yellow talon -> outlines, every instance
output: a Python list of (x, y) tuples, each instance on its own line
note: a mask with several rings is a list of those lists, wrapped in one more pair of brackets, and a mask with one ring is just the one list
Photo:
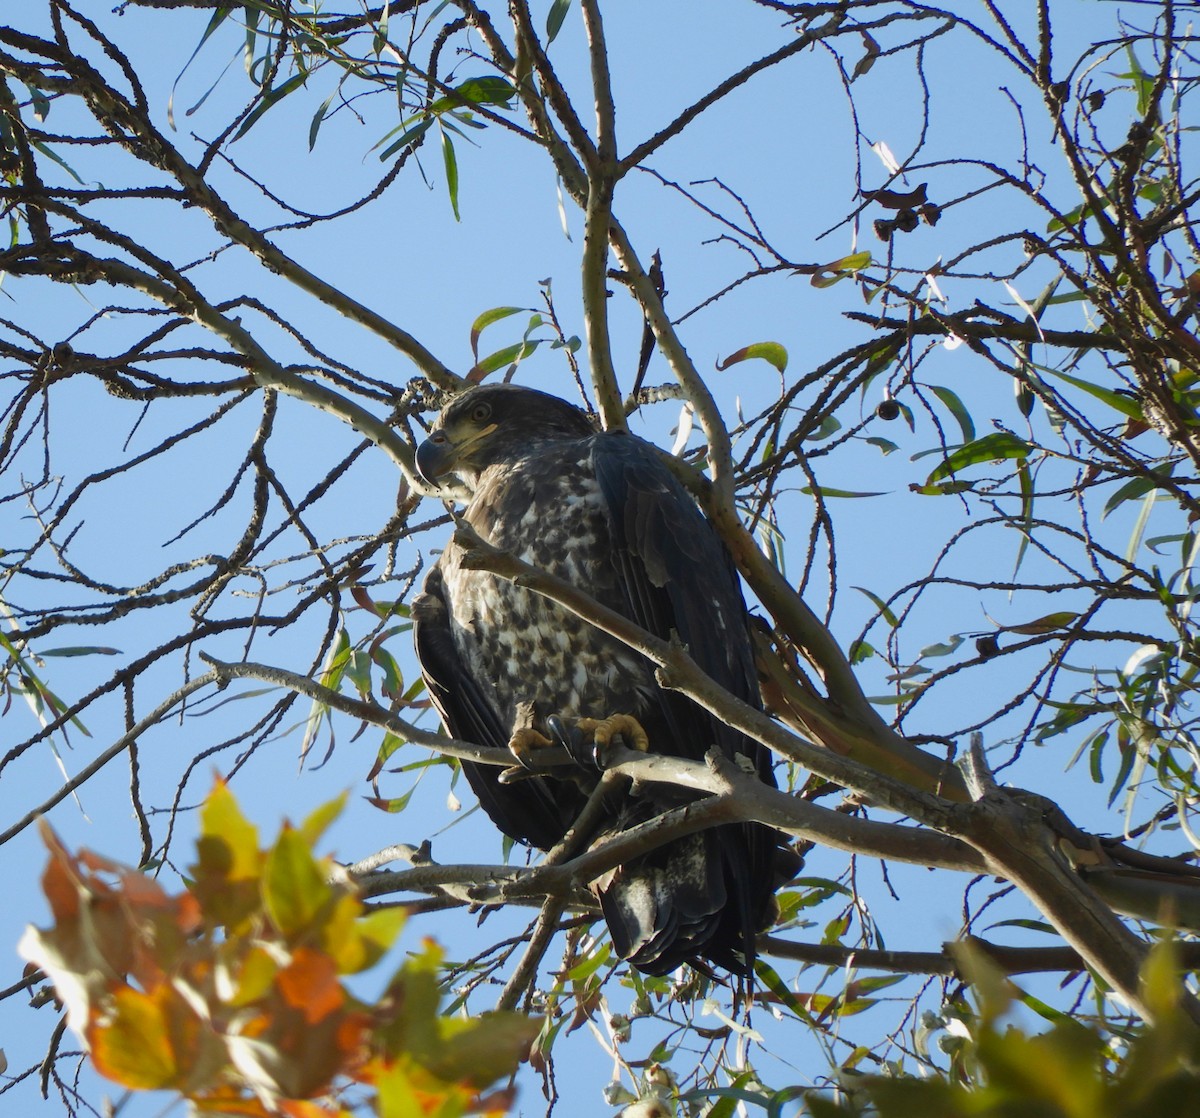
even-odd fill
[(579, 730), (592, 734), (595, 745), (599, 748), (607, 747), (614, 736), (620, 734), (633, 749), (646, 753), (650, 747), (647, 732), (633, 716), (625, 714), (615, 714), (603, 719), (580, 718), (576, 724)]
[(532, 727), (522, 727), (514, 730), (508, 743), (508, 748), (510, 752), (519, 763), (526, 768), (530, 767), (531, 757), (533, 751), (555, 745), (553, 741)]

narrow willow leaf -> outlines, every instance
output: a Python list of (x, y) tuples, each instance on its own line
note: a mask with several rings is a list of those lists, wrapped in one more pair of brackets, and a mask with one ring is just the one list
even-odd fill
[(214, 12), (208, 24), (199, 41), (173, 83), (167, 106), (167, 117), (169, 126), (172, 130), (176, 129), (173, 113), (173, 103), (176, 91), (180, 81), (209, 38), (232, 12), (232, 5), (227, 6), (219, 6)]
[(442, 135), (443, 158), (446, 174), (448, 192), (456, 222), (461, 220), (458, 199), (458, 187), (459, 183), (457, 161), (455, 151), (449, 135), (444, 129)]
[(1132, 564), (1139, 548), (1152, 510), (1157, 498), (1157, 491), (1152, 490), (1145, 495), (1126, 550), (1125, 560)]
[(115, 648), (99, 646), (73, 646), (50, 649), (39, 649), (37, 653), (38, 657), (73, 657), (91, 655), (117, 655), (121, 651)]
[(503, 306), (490, 309), (481, 313), (473, 322), (470, 329), (470, 343), (474, 360), (478, 363), (478, 342), (481, 334), (488, 326), (527, 309), (515, 306)]
[(547, 15), (546, 24), (546, 42), (547, 46), (556, 38), (563, 24), (566, 15), (569, 9), (571, 0), (554, 0)]
[(1101, 513), (1101, 520), (1105, 519), (1120, 505), (1126, 501), (1140, 497), (1149, 492), (1154, 491), (1157, 487), (1153, 479), (1142, 477), (1137, 477), (1122, 485), (1106, 502)]
[(898, 624), (898, 620), (887, 604), (878, 596), (871, 591), (861, 586), (852, 587), (857, 590), (869, 599), (877, 608), (881, 617), (890, 627), (895, 628)]
[(958, 424), (962, 433), (963, 442), (968, 444), (975, 440), (975, 428), (969, 412), (958, 395), (948, 388), (937, 386), (930, 386), (930, 390), (948, 409)]
[(1025, 635), (1039, 635), (1065, 629), (1078, 619), (1079, 613), (1072, 611), (1058, 611), (1039, 618), (1033, 621), (1016, 625), (1003, 626), (1002, 630), (1006, 632)]
[(473, 382), (478, 380), (490, 373), (509, 365), (517, 364), (533, 353), (541, 342), (534, 339), (534, 341), (516, 343), (495, 352), (477, 363), (467, 375), (467, 379)]
[(948, 477), (969, 466), (992, 461), (1028, 457), (1033, 447), (1021, 438), (1008, 432), (998, 432), (983, 437), (952, 452), (929, 476), (926, 482), (927, 486)]
[(281, 85), (262, 92), (260, 102), (248, 115), (234, 134), (231, 142), (237, 140), (246, 134), (258, 121), (268, 111), (284, 98), (306, 83), (308, 75), (305, 70), (294, 75)]
[(80, 185), (84, 185), (84, 180), (74, 171), (75, 170), (50, 148), (40, 141), (31, 141), (31, 146), (64, 169)]
[(1014, 582), (1020, 569), (1032, 535), (1032, 518), (1034, 495), (1032, 479), (1027, 460), (1023, 459), (1018, 462), (1017, 474), (1021, 496), (1021, 507), (1022, 529), (1013, 571)]
[(1143, 409), (1135, 398), (1113, 390), (1107, 389), (1066, 373), (1038, 366), (1044, 371), (1078, 388), (1106, 404), (1123, 415), (1136, 420), (1144, 420)]
[[(891, 491), (852, 491), (820, 486), (818, 492), (822, 498), (860, 498), (875, 497), (887, 495)], [(800, 491), (811, 496), (815, 490), (810, 486), (805, 486)]]
[(723, 371), (733, 365), (754, 358), (763, 359), (772, 365), (781, 373), (786, 370), (788, 359), (787, 349), (777, 342), (761, 342), (749, 345), (736, 351), (724, 360), (716, 362), (716, 367), (719, 371)]
[[(424, 135), (428, 131), (434, 120), (433, 116), (428, 116), (404, 130), (399, 137), (380, 153), (379, 160), (383, 162), (399, 151), (411, 145), (415, 145)], [(389, 137), (394, 133), (388, 132)]]
[(821, 289), (830, 287), (844, 279), (870, 266), (873, 262), (870, 251), (862, 251), (842, 257), (823, 266), (809, 279), (812, 286)]
[(321, 105), (314, 115), (310, 124), (308, 139), (308, 144), (310, 152), (314, 149), (318, 133), (334, 98), (339, 90), (335, 90)]

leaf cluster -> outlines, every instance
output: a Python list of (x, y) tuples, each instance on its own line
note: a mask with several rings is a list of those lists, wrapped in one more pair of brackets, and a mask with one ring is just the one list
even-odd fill
[(42, 881), (54, 924), (27, 932), (21, 950), (48, 977), (99, 1073), (131, 1089), (172, 1091), (191, 1102), (198, 1113), (305, 1118), (371, 1113), (387, 1118), (423, 1114), (452, 1118), (469, 1113), (505, 1114), (512, 1093), (483, 1091), (514, 1071), (540, 1029), (540, 1021), (513, 1013), (450, 1018), (439, 1012), (441, 950), (428, 940), (399, 967), (373, 1002), (354, 994), (346, 980), (379, 964), (405, 923), (401, 908), (365, 910), (356, 890), (330, 859), (314, 856), (313, 848), (344, 803), (332, 800), (295, 828), (288, 824), (265, 850), (227, 787), (219, 781), (202, 808), (197, 854), (185, 892), (170, 896), (151, 876), (85, 851), (72, 855), (46, 825), (42, 832), (51, 856)]

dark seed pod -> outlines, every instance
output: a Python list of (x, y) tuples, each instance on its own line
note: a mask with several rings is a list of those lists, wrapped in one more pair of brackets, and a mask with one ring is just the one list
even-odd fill
[(984, 659), (988, 659), (997, 655), (1000, 650), (997, 636), (990, 634), (977, 638), (975, 644), (976, 650), (979, 656)]

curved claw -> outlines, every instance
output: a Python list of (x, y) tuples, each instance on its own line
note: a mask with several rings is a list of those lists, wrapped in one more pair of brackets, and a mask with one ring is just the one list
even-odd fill
[(508, 748), (510, 752), (521, 766), (526, 769), (534, 768), (531, 756), (534, 750), (550, 747), (556, 743), (532, 727), (523, 727), (514, 730), (508, 743)]
[(591, 741), (585, 739), (578, 724), (572, 725), (556, 714), (546, 718), (546, 725), (558, 745), (562, 747), (577, 765), (582, 768), (590, 768), (595, 764), (591, 752)]

